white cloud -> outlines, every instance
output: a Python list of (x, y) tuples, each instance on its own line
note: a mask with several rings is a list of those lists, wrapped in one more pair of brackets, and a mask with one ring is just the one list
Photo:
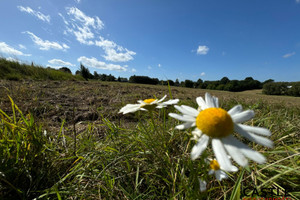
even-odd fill
[(94, 42), (88, 39), (93, 39), (94, 37), (94, 33), (92, 32), (91, 31), (88, 27), (77, 27), (78, 29), (78, 31), (71, 30), (75, 36), (77, 40), (78, 41), (83, 44), (92, 45), (94, 44)]
[[(108, 40), (99, 35), (98, 34), (98, 31), (104, 28), (104, 23), (97, 17), (92, 17), (88, 16), (76, 7), (66, 7), (68, 19), (66, 19), (63, 15), (59, 13), (63, 20), (66, 26), (66, 31), (64, 31), (64, 34), (70, 33), (76, 37), (76, 40), (82, 44), (90, 45), (94, 45), (100, 47), (104, 50), (104, 55), (102, 55), (107, 61), (118, 62), (126, 62), (134, 59), (132, 58), (136, 53), (125, 48), (117, 44), (113, 41)], [(93, 39), (98, 35), (98, 41)]]
[(161, 64), (158, 64), (159, 69), (161, 66)]
[(300, 0), (296, 0), (296, 3), (300, 3)]
[(58, 50), (62, 50), (66, 51), (65, 50), (70, 48), (69, 46), (63, 43), (64, 44), (60, 44), (57, 42), (52, 42), (47, 40), (43, 40), (34, 34), (28, 31), (26, 31), (22, 33), (27, 33), (31, 38), (36, 45), (38, 45), (40, 50), (48, 50), (53, 49)]
[(72, 17), (74, 17), (71, 19), (75, 22), (80, 22), (83, 26), (88, 27), (90, 26), (94, 28), (99, 30), (103, 29), (104, 25), (104, 24), (97, 16), (93, 18), (94, 17), (90, 17), (84, 14), (82, 11), (75, 7), (69, 7), (71, 8), (66, 8), (67, 12), (67, 14)]
[(100, 36), (99, 38), (101, 39), (97, 41), (95, 41), (95, 45), (103, 48), (104, 49), (113, 48), (117, 47), (117, 44), (115, 42), (107, 40)]
[(137, 54), (136, 53), (125, 48), (121, 47), (122, 48), (117, 48), (117, 51), (116, 49), (108, 48), (104, 49), (106, 55), (103, 56), (106, 60), (116, 62), (125, 62), (129, 61), (133, 59), (133, 55)]
[(209, 49), (207, 46), (198, 46), (197, 53), (197, 54), (202, 55), (206, 55), (208, 53)]
[(5, 58), (7, 61), (18, 62), (19, 62), (19, 60), (15, 58), (9, 57)]
[(69, 62), (64, 61), (60, 59), (51, 59), (53, 60), (49, 60), (48, 63), (55, 65), (66, 66), (75, 66), (75, 65)]
[[(295, 52), (291, 52), (293, 53), (288, 53), (282, 56), (283, 58), (287, 58), (292, 56), (296, 54)], [(300, 1), (300, 0), (299, 0), (299, 1)]]
[(125, 48), (121, 46), (116, 44), (115, 42), (105, 39), (104, 38), (100, 36), (100, 40), (96, 41), (95, 40), (95, 45), (100, 47), (104, 50), (106, 55), (103, 55), (103, 56), (107, 61), (120, 62), (125, 62), (129, 61), (133, 59), (133, 55), (137, 54), (136, 53)]
[(108, 64), (104, 62), (100, 61), (99, 61), (95, 58), (94, 57), (88, 58), (84, 56), (82, 56), (78, 58), (77, 61), (82, 63), (82, 64), (87, 66), (96, 68), (105, 70), (118, 71), (127, 71), (127, 65), (123, 66), (112, 64)]
[(94, 42), (90, 40), (95, 38), (94, 34), (92, 30), (98, 31), (99, 30), (103, 29), (104, 25), (104, 23), (97, 16), (95, 17), (90, 17), (84, 14), (82, 11), (75, 7), (66, 7), (67, 13), (70, 18), (69, 20), (66, 20), (64, 16), (63, 15), (59, 13), (67, 27), (67, 32), (73, 34), (80, 43), (89, 45), (93, 45), (95, 43)]
[(57, 14), (61, 17), (62, 17), (63, 21), (66, 25), (69, 25), (68, 21), (66, 20), (64, 16), (60, 13)]
[(12, 47), (8, 45), (4, 42), (0, 42), (0, 52), (8, 55), (19, 56), (32, 56), (29, 54), (24, 54), (24, 53), (20, 51), (15, 49)]
[(58, 66), (46, 65), (46, 67), (54, 68), (55, 69), (59, 69), (65, 66)]
[(82, 0), (74, 0), (75, 2), (79, 4), (81, 1)]
[(203, 72), (199, 75), (201, 76), (205, 76), (205, 72)]
[(137, 69), (133, 68), (132, 67), (131, 72), (136, 72), (136, 70)]
[(22, 49), (26, 49), (26, 47), (24, 45), (20, 44), (19, 43), (19, 48)]
[(34, 16), (43, 21), (50, 23), (50, 19), (51, 19), (49, 15), (45, 15), (38, 11), (33, 10), (29, 7), (17, 6), (17, 7), (20, 11), (28, 13)]
[(147, 67), (149, 71), (150, 70), (153, 68), (150, 66)]

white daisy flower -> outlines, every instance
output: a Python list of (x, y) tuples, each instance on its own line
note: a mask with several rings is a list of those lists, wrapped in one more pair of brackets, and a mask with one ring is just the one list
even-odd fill
[(206, 191), (207, 186), (207, 182), (205, 180), (198, 178), (199, 182), (200, 190), (202, 192)]
[[(210, 175), (214, 174), (216, 179), (219, 181), (222, 181), (220, 180), (228, 178), (228, 176), (225, 171), (223, 171), (216, 159), (212, 159), (214, 160), (210, 160), (209, 167), (210, 165), (210, 171), (207, 173)], [(239, 171), (237, 170), (239, 169), (234, 166), (232, 166), (232, 171), (237, 172), (235, 171)]]
[(254, 127), (240, 124), (254, 117), (254, 111), (250, 110), (242, 111), (242, 106), (240, 105), (235, 106), (227, 112), (218, 106), (218, 98), (212, 97), (209, 93), (205, 93), (205, 100), (201, 97), (196, 98), (199, 108), (198, 110), (188, 106), (183, 105), (181, 106), (174, 106), (182, 115), (171, 113), (168, 115), (186, 123), (176, 126), (176, 128), (181, 130), (196, 126), (196, 127), (192, 133), (194, 135), (194, 139), (198, 140), (197, 144), (192, 148), (191, 157), (193, 160), (199, 157), (208, 145), (210, 139), (211, 139), (212, 147), (216, 158), (222, 170), (231, 171), (234, 167), (228, 157), (227, 152), (240, 166), (246, 166), (248, 163), (247, 157), (260, 164), (266, 161), (265, 157), (261, 154), (251, 149), (233, 136), (233, 132), (235, 131), (241, 135), (252, 141), (267, 147), (273, 147), (273, 141), (261, 136), (270, 136), (271, 132), (267, 129), (258, 127)]
[(169, 105), (177, 104), (179, 101), (179, 99), (172, 99), (165, 102), (161, 102), (168, 96), (166, 94), (164, 97), (159, 100), (157, 99), (153, 99), (137, 100), (138, 104), (128, 104), (120, 109), (119, 113), (121, 113), (125, 114), (135, 112), (139, 110), (147, 111), (152, 110), (155, 108), (161, 108), (166, 107)]

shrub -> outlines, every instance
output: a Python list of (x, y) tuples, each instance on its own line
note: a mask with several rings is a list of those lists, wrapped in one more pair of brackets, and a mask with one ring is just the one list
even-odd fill
[(160, 81), (156, 78), (151, 78), (147, 76), (134, 76), (136, 75), (132, 76), (129, 78), (129, 82), (134, 83), (149, 84), (157, 85), (159, 82)]
[(273, 95), (285, 95), (296, 96), (300, 96), (300, 82), (269, 82), (265, 84), (264, 84), (263, 88), (263, 92), (264, 94)]

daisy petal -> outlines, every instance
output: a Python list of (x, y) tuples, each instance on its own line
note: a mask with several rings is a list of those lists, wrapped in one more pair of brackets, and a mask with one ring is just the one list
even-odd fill
[(169, 113), (169, 116), (179, 120), (181, 121), (190, 122), (194, 122), (197, 120), (193, 117), (188, 115), (181, 115), (174, 113)]
[(206, 188), (207, 184), (205, 180), (199, 178), (200, 191), (203, 192), (207, 189)]
[(260, 135), (267, 136), (271, 136), (271, 132), (267, 129), (265, 128), (257, 127), (249, 126), (240, 124), (238, 125), (246, 131)]
[(197, 103), (201, 109), (202, 110), (209, 108), (206, 103), (202, 97), (197, 97), (196, 100)]
[(199, 113), (199, 111), (189, 106), (184, 105), (180, 106), (185, 110), (189, 112), (187, 113), (190, 113), (192, 116), (197, 117)]
[(240, 165), (244, 167), (247, 165), (248, 165), (248, 161), (245, 157), (235, 145), (234, 147), (234, 144), (230, 138), (228, 137), (224, 137), (226, 138), (222, 138), (222, 142), (223, 142), (225, 148), (229, 154), (233, 159), (235, 161)]
[(248, 132), (239, 125), (235, 124), (234, 126), (234, 130), (243, 136), (251, 141), (256, 142), (258, 144), (260, 144), (267, 147), (272, 148), (273, 146), (273, 142), (270, 140), (264, 137), (256, 135), (252, 133)]
[(178, 125), (175, 127), (176, 129), (181, 130), (187, 129), (192, 127), (195, 126), (195, 123), (190, 122), (186, 122), (186, 123)]
[(168, 106), (169, 105), (177, 104), (179, 101), (179, 99), (172, 99), (165, 102), (161, 103), (159, 103), (157, 107), (156, 105), (156, 108), (163, 108)]
[(219, 106), (219, 102), (218, 98), (213, 96), (214, 103), (216, 108), (220, 107)]
[(208, 93), (205, 94), (205, 99), (206, 103), (209, 108), (214, 107), (215, 107), (214, 101), (212, 96)]
[(228, 111), (228, 115), (229, 114), (232, 116), (241, 112), (242, 112), (242, 106), (241, 105), (237, 105), (235, 106)]
[(158, 103), (163, 101), (167, 96), (166, 94), (165, 96), (161, 98), (161, 99), (157, 101)]
[(183, 106), (178, 106), (176, 105), (174, 106), (175, 108), (176, 109), (183, 114), (190, 115), (196, 117), (197, 117), (197, 116), (199, 113), (200, 112), (195, 109), (191, 107), (182, 105)]
[(228, 176), (224, 171), (220, 170), (216, 170), (215, 172), (215, 176), (217, 180), (222, 181), (220, 180), (224, 179), (228, 178)]
[(254, 116), (254, 111), (252, 110), (248, 110), (241, 112), (237, 114), (231, 116), (232, 119), (234, 123), (241, 123), (249, 120), (253, 118)]
[(209, 138), (210, 137), (206, 135), (202, 135), (198, 141), (196, 145), (193, 146), (191, 153), (191, 159), (194, 160), (199, 157), (206, 148), (208, 144)]
[(202, 131), (197, 128), (193, 131), (192, 130), (192, 134), (198, 137), (200, 137), (202, 135)]
[(220, 139), (213, 138), (212, 141), (212, 145), (214, 153), (218, 162), (219, 163), (221, 168), (226, 171), (230, 171), (232, 170), (232, 166), (231, 161), (230, 161), (222, 143)]
[(127, 105), (121, 108), (119, 112), (120, 113), (126, 114), (128, 113), (135, 112), (140, 109), (140, 105), (138, 104), (127, 104)]
[(229, 137), (228, 135), (228, 140), (231, 140), (231, 143), (239, 149), (240, 149), (241, 153), (242, 153), (247, 157), (256, 162), (260, 164), (262, 164), (266, 162), (266, 160), (264, 156), (258, 152), (253, 150), (243, 143), (241, 142), (237, 139), (231, 135)]
[(179, 101), (179, 99), (172, 99), (170, 100), (169, 100), (165, 102), (164, 102), (161, 104), (170, 105), (177, 104)]

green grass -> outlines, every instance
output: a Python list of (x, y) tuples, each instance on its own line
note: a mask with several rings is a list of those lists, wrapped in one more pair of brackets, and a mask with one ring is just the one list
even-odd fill
[[(102, 116), (99, 120), (73, 124), (72, 120), (58, 123), (58, 129), (48, 129), (47, 124), (39, 123), (33, 114), (28, 113), (24, 114), (9, 97), (2, 97), (1, 102), (6, 98), (11, 103), (11, 109), (3, 108), (0, 112), (1, 119), (0, 126), (0, 150), (2, 156), (0, 166), (0, 199), (154, 199), (239, 199), (243, 197), (243, 188), (256, 188), (260, 193), (263, 188), (279, 187), (279, 197), (284, 196), (284, 189), (288, 189), (293, 199), (299, 199), (300, 177), (300, 148), (299, 139), (300, 109), (299, 104), (289, 105), (296, 98), (273, 100), (264, 95), (244, 93), (213, 92), (214, 95), (220, 98), (220, 105), (227, 110), (238, 103), (243, 105), (244, 109), (253, 109), (256, 114), (255, 118), (245, 124), (269, 128), (272, 133), (271, 138), (274, 142), (274, 149), (268, 149), (244, 139), (242, 141), (254, 149), (262, 153), (268, 159), (267, 163), (260, 165), (250, 162), (250, 166), (229, 175), (228, 179), (218, 182), (214, 177), (207, 174), (208, 168), (204, 160), (207, 155), (212, 153), (210, 146), (200, 158), (194, 161), (190, 160), (190, 153), (195, 141), (191, 140), (191, 129), (184, 131), (174, 130), (175, 125), (181, 123), (166, 115), (170, 112), (177, 112), (171, 107), (154, 111), (153, 116), (154, 124), (148, 112), (139, 112), (123, 116), (115, 113), (123, 106), (129, 103), (135, 103), (136, 98), (145, 99), (149, 92), (158, 91), (154, 95), (160, 98), (162, 93), (168, 94), (169, 90), (165, 87), (154, 87), (137, 85), (113, 83), (88, 83), (65, 89), (60, 88), (59, 92), (73, 91), (78, 94), (85, 90), (92, 94), (101, 95), (105, 94), (108, 100), (101, 96), (103, 101), (97, 112)], [(198, 90), (203, 95), (205, 91), (185, 88), (171, 88), (173, 98), (183, 99), (179, 103), (196, 107), (195, 95), (199, 96)], [(198, 177), (207, 180), (208, 187), (206, 192), (200, 193)], [(30, 94), (20, 86), (18, 94)], [(89, 88), (92, 84), (96, 85), (95, 89)], [(102, 92), (100, 88), (107, 90), (107, 94)], [(91, 103), (89, 109), (94, 109)], [(74, 108), (78, 112), (79, 106)], [(43, 133), (47, 128), (47, 134)], [(11, 91), (14, 96), (19, 97)], [(104, 100), (109, 102), (104, 104)], [(74, 139), (76, 134), (76, 144)]]
[(20, 80), (52, 80), (85, 80), (80, 76), (75, 76), (69, 73), (67, 73), (57, 70), (48, 68), (44, 68), (40, 66), (29, 65), (25, 64), (20, 64), (19, 62), (15, 61), (9, 61), (3, 58), (0, 58), (0, 79), (13, 80), (17, 81)]

